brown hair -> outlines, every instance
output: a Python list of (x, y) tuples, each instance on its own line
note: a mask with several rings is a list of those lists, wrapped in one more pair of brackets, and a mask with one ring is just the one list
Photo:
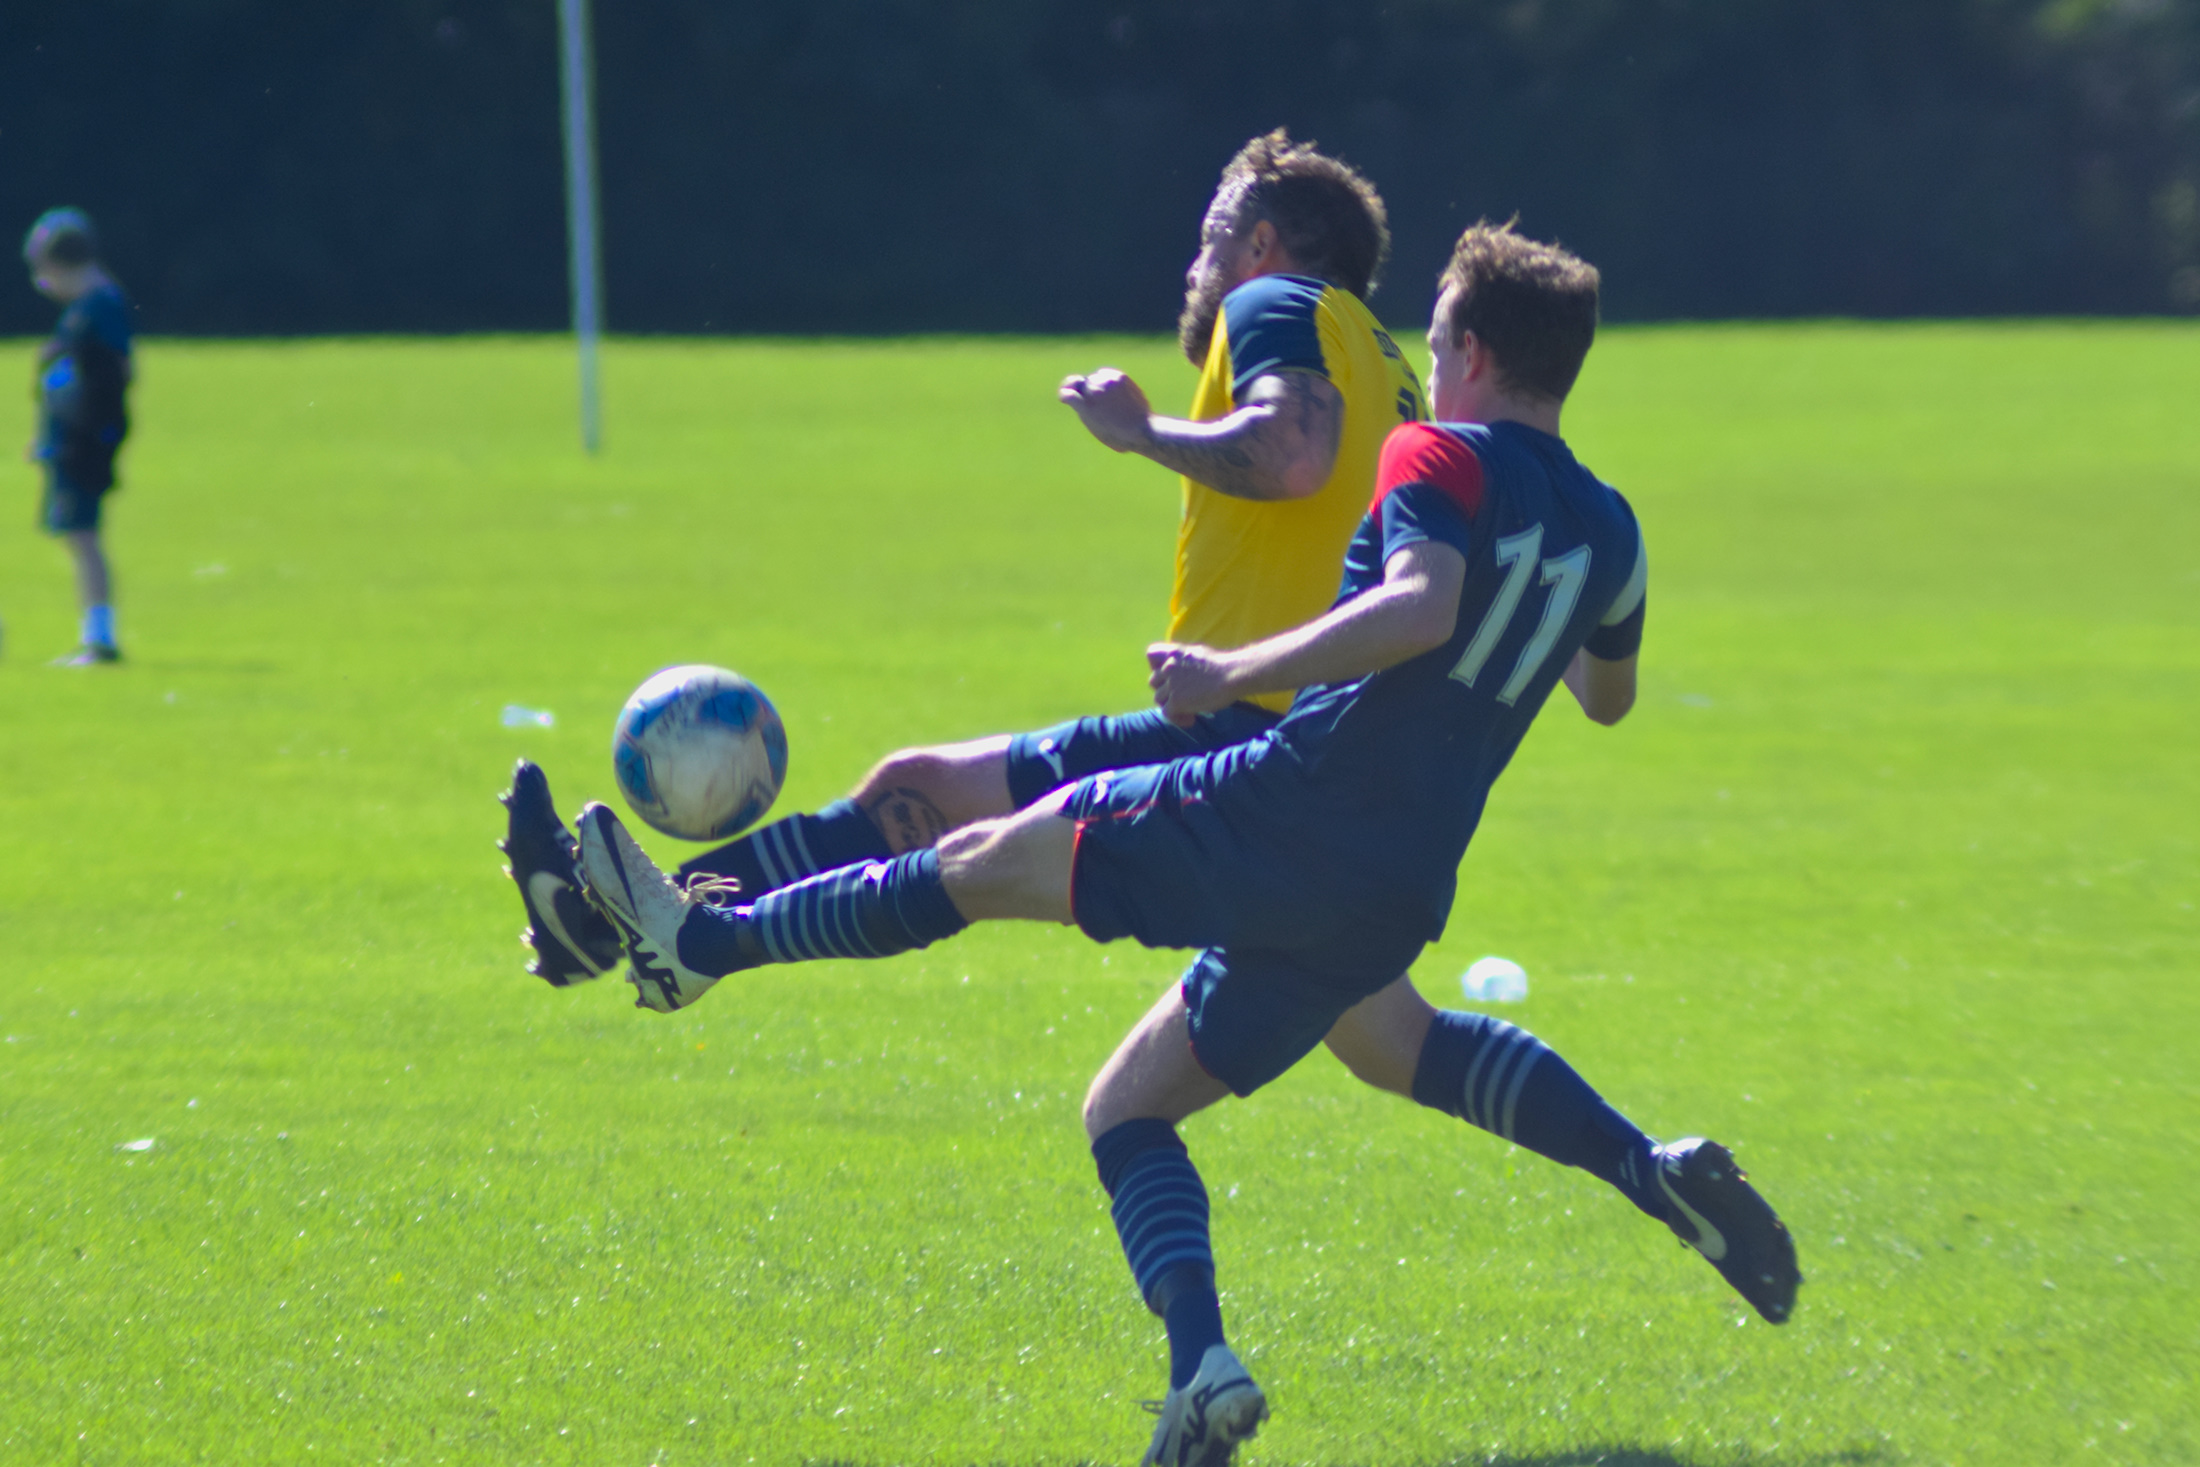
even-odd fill
[(1218, 202), (1225, 202), (1236, 227), (1248, 227), (1264, 219), (1272, 224), (1284, 249), (1309, 272), (1364, 299), (1373, 292), (1391, 247), (1385, 206), (1371, 183), (1353, 167), (1317, 151), (1315, 144), (1293, 142), (1284, 128), (1251, 139), (1225, 168), (1217, 193)]
[(1597, 326), (1600, 277), (1596, 269), (1559, 246), (1531, 240), (1514, 232), (1515, 219), (1496, 226), (1483, 219), (1464, 233), (1439, 281), (1439, 292), (1457, 286), (1444, 327), (1455, 347), (1470, 330), (1495, 358), (1501, 383), (1508, 391), (1560, 401), (1571, 391), (1592, 343)]

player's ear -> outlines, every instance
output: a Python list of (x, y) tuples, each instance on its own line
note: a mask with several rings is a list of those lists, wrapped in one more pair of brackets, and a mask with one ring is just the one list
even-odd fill
[(1273, 254), (1278, 244), (1277, 231), (1272, 221), (1264, 218), (1255, 222), (1248, 234), (1247, 255), (1249, 263), (1260, 264)]
[(1473, 331), (1469, 329), (1461, 331), (1459, 349), (1466, 365), (1462, 379), (1470, 381), (1479, 380), (1496, 369), (1494, 359)]

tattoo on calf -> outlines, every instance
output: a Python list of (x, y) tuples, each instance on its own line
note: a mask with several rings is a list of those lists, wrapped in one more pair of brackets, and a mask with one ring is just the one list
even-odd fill
[(874, 798), (866, 810), (895, 856), (932, 846), (950, 829), (950, 824), (939, 807), (917, 789), (898, 787), (886, 791)]

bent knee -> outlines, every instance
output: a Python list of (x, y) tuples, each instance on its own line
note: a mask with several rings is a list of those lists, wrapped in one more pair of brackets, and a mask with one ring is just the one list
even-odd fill
[(1339, 1016), (1327, 1037), (1327, 1046), (1356, 1078), (1376, 1088), (1410, 1097), (1420, 1054), (1436, 1012), (1406, 978), (1400, 978)]
[(970, 919), (1024, 919), (1070, 923), (1073, 917), (1068, 894), (1074, 832), (1058, 821), (1038, 821), (1026, 814), (982, 820), (950, 832), (939, 843), (942, 876), (957, 907)]
[(1012, 811), (1006, 776), (1007, 738), (997, 737), (957, 744), (913, 748), (890, 754), (872, 769), (858, 785), (852, 799), (868, 811), (882, 802), (901, 799), (928, 810), (943, 830)]
[(1389, 1078), (1389, 1070), (1369, 1052), (1364, 1036), (1343, 1034), (1340, 1028), (1331, 1032), (1325, 1039), (1326, 1046), (1354, 1078), (1378, 1088), (1385, 1088), (1384, 1081)]
[(1088, 1141), (1095, 1141), (1125, 1121), (1133, 1118), (1134, 1108), (1126, 1103), (1121, 1092), (1121, 1079), (1113, 1073), (1116, 1066), (1110, 1065), (1094, 1078), (1084, 1099), (1082, 1110), (1082, 1120)]
[(981, 857), (999, 838), (1008, 821), (996, 818), (974, 822), (946, 832), (937, 843), (943, 865), (964, 865)]
[(859, 784), (854, 796), (858, 803), (864, 803), (878, 795), (897, 788), (905, 788), (929, 795), (943, 782), (949, 768), (941, 750), (930, 748), (913, 748), (889, 754), (871, 769)]

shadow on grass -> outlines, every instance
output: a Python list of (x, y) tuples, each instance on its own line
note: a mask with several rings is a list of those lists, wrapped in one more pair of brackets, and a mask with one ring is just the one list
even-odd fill
[[(1890, 1452), (1882, 1447), (1789, 1453), (1725, 1452), (1713, 1446), (1704, 1454), (1684, 1459), (1665, 1450), (1608, 1443), (1555, 1453), (1476, 1453), (1412, 1464), (1412, 1467), (1691, 1467), (1692, 1463), (1712, 1462), (1721, 1467), (1875, 1467), (1895, 1460)], [(1353, 1467), (1394, 1467), (1371, 1460)]]
[[(1454, 1456), (1410, 1459), (1340, 1459), (1335, 1467), (1693, 1467), (1707, 1461), (1721, 1467), (1878, 1467), (1895, 1459), (1886, 1447), (1793, 1453), (1723, 1453), (1713, 1447), (1707, 1455), (1685, 1460), (1664, 1450), (1622, 1445), (1596, 1445), (1563, 1452), (1519, 1454), (1470, 1452)], [(803, 1467), (881, 1467), (885, 1464), (838, 1458), (807, 1461)], [(1076, 1467), (1117, 1467), (1118, 1459), (1087, 1459)], [(1017, 1464), (996, 1462), (972, 1467), (1021, 1467)]]

